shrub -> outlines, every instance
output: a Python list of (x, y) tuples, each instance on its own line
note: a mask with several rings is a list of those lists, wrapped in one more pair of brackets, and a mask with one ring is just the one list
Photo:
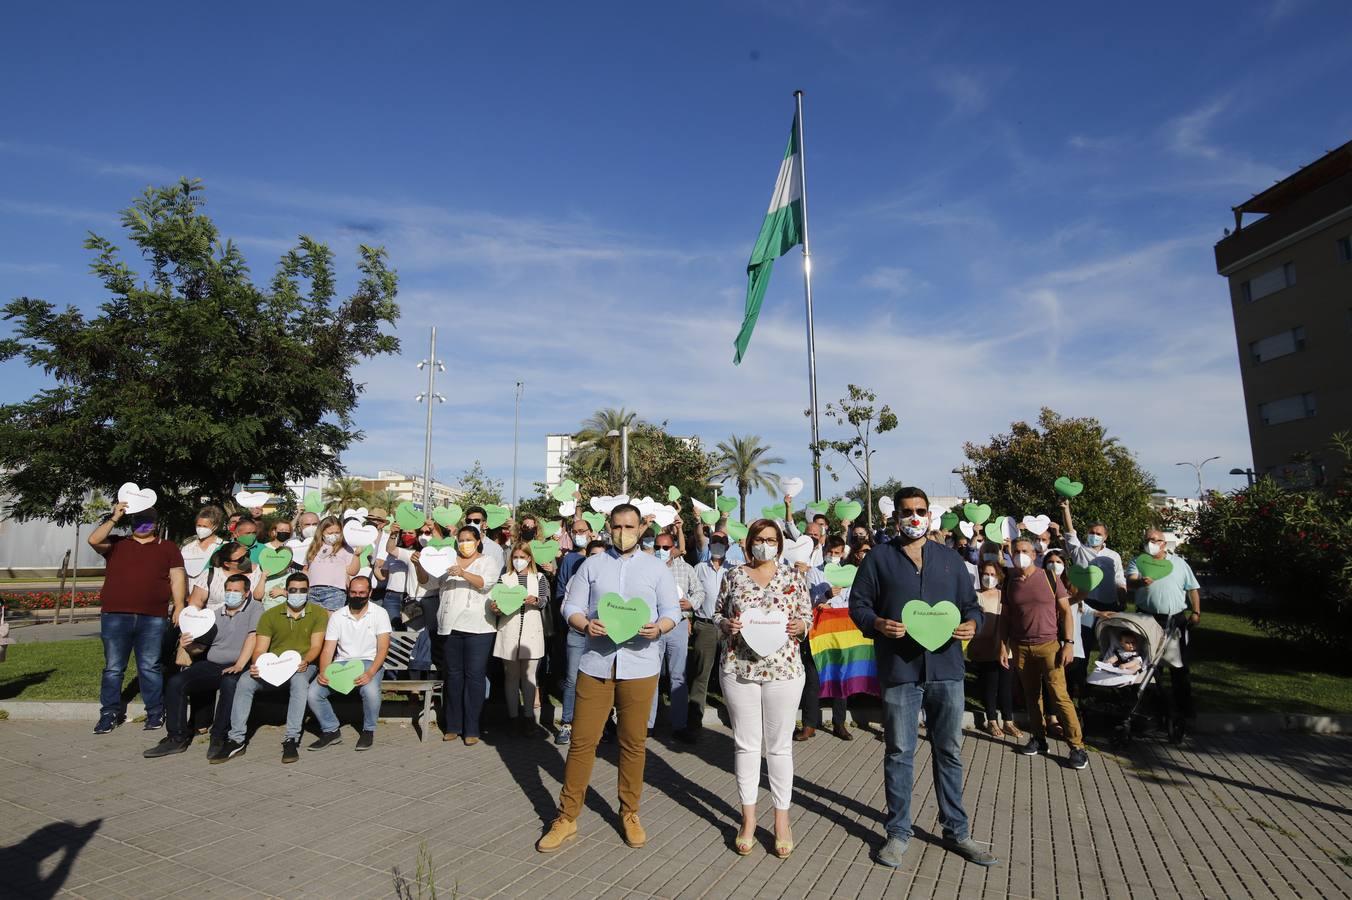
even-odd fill
[[(9, 611), (26, 610), (54, 610), (58, 604), (58, 597), (63, 610), (71, 607), (71, 595), (52, 591), (42, 592), (0, 592), (0, 601)], [(87, 608), (100, 606), (101, 600), (100, 591), (81, 591), (74, 594), (76, 608)]]

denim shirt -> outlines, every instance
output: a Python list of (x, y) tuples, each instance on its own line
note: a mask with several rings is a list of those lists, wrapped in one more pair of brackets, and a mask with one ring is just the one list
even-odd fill
[[(605, 553), (588, 557), (575, 571), (569, 581), (562, 608), (565, 621), (578, 612), (590, 619), (596, 619), (599, 601), (606, 593), (616, 593), (626, 599), (639, 598), (646, 602), (650, 611), (650, 624), (664, 618), (676, 623), (682, 622), (674, 579), (669, 568), (654, 556), (635, 550), (628, 556), (621, 556), (613, 547)], [(595, 637), (588, 635), (579, 670), (596, 678), (625, 680), (657, 676), (660, 669), (660, 640), (651, 640), (638, 635), (618, 646), (608, 637)]]
[(932, 681), (962, 681), (966, 674), (961, 642), (951, 639), (936, 652), (927, 651), (909, 635), (896, 640), (875, 633), (874, 622), (879, 617), (901, 622), (903, 606), (912, 599), (921, 599), (931, 604), (946, 600), (958, 606), (962, 621), (974, 621), (979, 629), (984, 619), (968, 570), (957, 552), (933, 541), (925, 540), (922, 546), (923, 569), (919, 572), (898, 543), (882, 544), (868, 554), (856, 575), (849, 598), (850, 616), (865, 635), (874, 637), (879, 676), (885, 686)]

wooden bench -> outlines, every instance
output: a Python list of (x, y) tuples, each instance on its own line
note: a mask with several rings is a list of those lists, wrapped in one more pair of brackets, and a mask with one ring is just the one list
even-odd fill
[(383, 668), (385, 675), (381, 684), (381, 693), (420, 694), (422, 699), (421, 710), (414, 713), (413, 725), (419, 730), (420, 740), (426, 741), (429, 727), (434, 723), (431, 712), (433, 696), (442, 694), (443, 682), (438, 679), (414, 679), (399, 676), (401, 672), (406, 677), (418, 632), (392, 632), (388, 653)]

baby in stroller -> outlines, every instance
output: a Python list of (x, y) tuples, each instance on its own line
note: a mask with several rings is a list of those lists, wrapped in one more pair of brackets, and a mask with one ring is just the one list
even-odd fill
[(1137, 648), (1137, 635), (1129, 631), (1114, 629), (1113, 633), (1116, 639), (1115, 644), (1110, 649), (1108, 654), (1100, 660), (1104, 663), (1125, 672), (1135, 673), (1140, 672), (1144, 664), (1143, 658)]

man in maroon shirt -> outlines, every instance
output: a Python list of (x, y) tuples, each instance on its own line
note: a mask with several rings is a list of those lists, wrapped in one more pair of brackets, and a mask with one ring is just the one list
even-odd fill
[(1008, 669), (1011, 657), (1019, 675), (1028, 710), (1032, 735), (1026, 745), (1018, 751), (1024, 755), (1047, 754), (1048, 748), (1042, 704), (1042, 681), (1046, 678), (1059, 719), (1064, 723), (1067, 741), (1071, 747), (1068, 763), (1074, 769), (1084, 769), (1089, 765), (1076, 710), (1068, 694), (1065, 669), (1073, 660), (1073, 630), (1076, 626), (1069, 606), (1069, 592), (1058, 577), (1036, 565), (1036, 552), (1032, 538), (1022, 537), (1015, 541), (1010, 551), (1014, 565), (1007, 570), (1003, 591), (1000, 624), (1001, 665)]
[(132, 530), (131, 536), (109, 536), (114, 526), (126, 516), (126, 503), (119, 503), (87, 539), (91, 547), (106, 559), (105, 578), (101, 594), (101, 637), (106, 655), (100, 694), (101, 714), (93, 733), (105, 735), (125, 721), (125, 707), (122, 700), (122, 682), (131, 651), (135, 649), (140, 691), (146, 710), (145, 731), (162, 728), (165, 716), (161, 659), (171, 600), (176, 608), (182, 608), (187, 588), (183, 557), (177, 545), (157, 536), (157, 515), (153, 508), (130, 515)]

